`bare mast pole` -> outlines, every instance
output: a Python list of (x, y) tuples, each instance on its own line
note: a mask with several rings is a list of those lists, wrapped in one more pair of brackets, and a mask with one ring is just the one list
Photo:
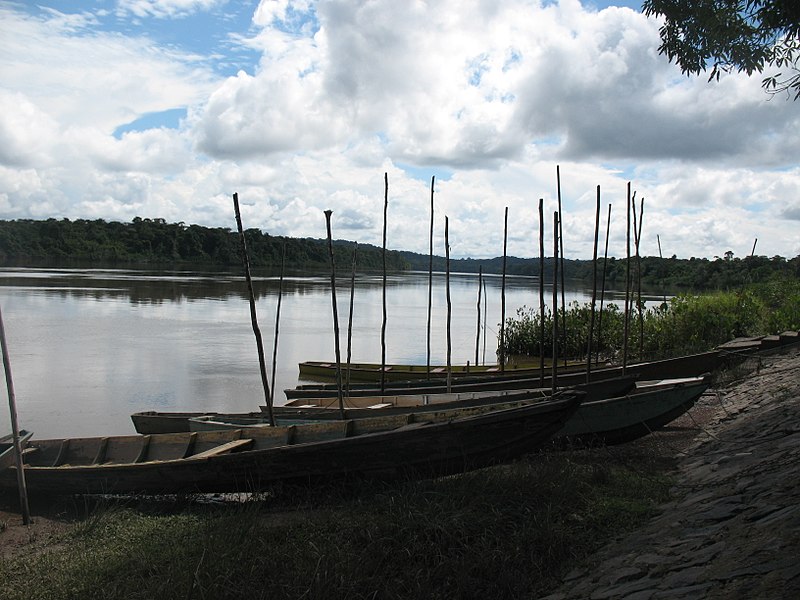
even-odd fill
[(256, 309), (256, 304), (251, 275), (248, 252), (239, 209), (238, 193), (233, 193), (233, 200), (237, 225), (239, 234), (242, 258), (249, 294), (251, 321), (252, 327), (256, 340), (262, 384), (264, 390), (265, 400), (267, 405), (270, 424), (274, 426), (274, 417), (272, 408), (270, 388), (267, 377), (264, 354), (263, 342), (257, 320)]
[(426, 373), (428, 378), (430, 378), (431, 357), (431, 327), (432, 305), (432, 281), (433, 259), (434, 214), (434, 188), (435, 176), (432, 176), (431, 181), (430, 208), (430, 225), (429, 248), (428, 292), (427, 334), (427, 352)]
[(5, 373), (9, 404), (12, 429), (12, 440), (16, 465), (18, 489), (21, 509), (24, 525), (28, 526), (31, 522), (26, 483), (18, 423), (15, 394), (8, 350), (4, 326), (2, 318), (2, 313), (0, 310), (0, 343), (2, 350), (2, 356)]
[(382, 310), (381, 345), (381, 392), (385, 392), (386, 354), (386, 329), (387, 319), (386, 286), (387, 281), (386, 268), (387, 223), (388, 205), (388, 173), (385, 173), (385, 190), (383, 220), (383, 240), (382, 263), (383, 268), (382, 273)]
[(332, 243), (331, 220), (331, 216), (333, 211), (329, 209), (324, 211), (326, 221), (328, 246), (331, 269), (331, 287), (332, 307), (334, 330), (337, 393), (341, 419), (345, 419), (342, 385), (339, 328), (336, 295), (335, 263)]

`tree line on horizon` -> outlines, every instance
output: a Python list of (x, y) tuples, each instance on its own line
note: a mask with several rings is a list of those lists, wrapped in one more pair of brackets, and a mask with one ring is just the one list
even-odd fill
[[(94, 219), (0, 220), (0, 264), (27, 266), (76, 262), (108, 265), (129, 264), (188, 264), (200, 266), (241, 266), (239, 234), (227, 228), (215, 228), (136, 217), (129, 223)], [(688, 259), (651, 257), (631, 258), (632, 272), (639, 266), (643, 283), (695, 289), (723, 289), (780, 277), (800, 278), (800, 255), (793, 258), (757, 256), (738, 258), (729, 251), (713, 260), (693, 257)], [(252, 228), (245, 230), (250, 264), (256, 266), (280, 266), (285, 245), (287, 266), (291, 268), (327, 267), (330, 261), (326, 240), (277, 236)], [(428, 270), (430, 262), (429, 254), (390, 250), (386, 254), (386, 266), (389, 271)], [(450, 272), (498, 274), (503, 272), (503, 256), (486, 259), (450, 259)], [(597, 260), (597, 278), (600, 283), (605, 268), (605, 281), (618, 286), (627, 280), (627, 259), (610, 258)], [(381, 270), (383, 266), (383, 250), (373, 245), (358, 244), (357, 268), (361, 270)], [(505, 272), (510, 275), (538, 277), (540, 268), (539, 259), (507, 256)], [(592, 260), (564, 259), (563, 264), (564, 276), (568, 279), (591, 281), (593, 277)], [(349, 270), (352, 264), (353, 241), (335, 240), (334, 251), (337, 268)], [(544, 279), (552, 279), (554, 259), (546, 257), (544, 263)], [(447, 266), (444, 257), (434, 256), (432, 269), (442, 272)]]

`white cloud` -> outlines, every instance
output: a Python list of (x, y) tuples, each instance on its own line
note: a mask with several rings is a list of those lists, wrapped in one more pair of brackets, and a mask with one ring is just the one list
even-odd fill
[(217, 6), (225, 4), (228, 0), (117, 0), (117, 12), (122, 15), (129, 13), (137, 17), (178, 18), (202, 11), (207, 11)]
[[(442, 254), (443, 217), (449, 215), (452, 256), (494, 257), (502, 252), (503, 209), (509, 207), (509, 254), (538, 255), (538, 198), (545, 198), (547, 253), (551, 253), (551, 223), (556, 204), (555, 166), (561, 164), (566, 255), (585, 258), (591, 255), (596, 185), (601, 185), (602, 223), (608, 203), (613, 202), (611, 254), (625, 255), (625, 182), (645, 198), (643, 253), (657, 255), (656, 233), (669, 256), (715, 256), (731, 249), (740, 257), (758, 236), (760, 252), (788, 256), (800, 253), (796, 223), (800, 212), (800, 126), (796, 103), (765, 97), (756, 78), (728, 74), (716, 82), (684, 77), (658, 53), (658, 24), (629, 9), (588, 10), (575, 0), (554, 4), (531, 1), (350, 2), (346, 0), (263, 0), (253, 12), (250, 30), (230, 33), (229, 40), (261, 55), (254, 67), (219, 81), (206, 66), (208, 57), (156, 43), (149, 35), (110, 31), (99, 13), (24, 12), (12, 4), (0, 4), (0, 50), (4, 57), (0, 87), (0, 218), (49, 217), (128, 219), (138, 216), (232, 228), (231, 193), (239, 192), (245, 224), (278, 235), (325, 237), (323, 209), (333, 209), (334, 236), (381, 244), (384, 172), (390, 173), (389, 246), (427, 253), (431, 178), (415, 179), (400, 166), (416, 167), (415, 174), (442, 168), (453, 176), (436, 179), (436, 249)], [(117, 7), (141, 21), (234, 10), (229, 2), (127, 1)], [(113, 137), (115, 129), (146, 114), (176, 108), (188, 109), (178, 129), (157, 127)]]

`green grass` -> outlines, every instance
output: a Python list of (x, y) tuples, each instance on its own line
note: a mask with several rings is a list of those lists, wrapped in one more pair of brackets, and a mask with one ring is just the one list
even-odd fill
[(580, 560), (614, 536), (643, 522), (667, 496), (670, 483), (662, 464), (639, 452), (598, 449), (534, 455), (516, 463), (438, 480), (323, 488), (311, 491), (285, 489), (262, 499), (216, 506), (189, 503), (183, 507), (155, 511), (146, 504), (102, 504), (50, 549), (0, 562), (0, 595), (6, 600), (41, 598), (313, 598), (504, 598), (537, 597), (553, 587)]

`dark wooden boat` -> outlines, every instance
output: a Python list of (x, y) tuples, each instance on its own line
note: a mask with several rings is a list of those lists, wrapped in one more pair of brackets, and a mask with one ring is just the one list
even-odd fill
[[(512, 400), (543, 399), (550, 396), (552, 389), (530, 388), (529, 389), (489, 390), (469, 392), (422, 394), (416, 389), (403, 391), (414, 393), (376, 396), (361, 396), (345, 399), (345, 418), (362, 418), (374, 415), (379, 408), (382, 415), (411, 410), (415, 411), (472, 406), (483, 403), (506, 402)], [(233, 413), (183, 412), (168, 412), (146, 411), (132, 414), (131, 418), (138, 433), (146, 434), (174, 432), (266, 424), (266, 412)], [(272, 407), (277, 424), (297, 424), (311, 420), (339, 419), (338, 398), (333, 396), (292, 401), (281, 407)], [(574, 388), (586, 393), (585, 400), (611, 397), (625, 393), (635, 386), (635, 377), (625, 377), (579, 385)]]
[[(599, 381), (629, 375), (637, 376), (641, 379), (659, 379), (693, 377), (712, 372), (724, 364), (725, 356), (717, 350), (673, 358), (629, 364), (624, 370), (621, 366), (592, 367), (589, 381)], [(542, 380), (538, 369), (524, 371), (520, 369), (510, 373), (487, 376), (472, 375), (454, 379), (451, 387), (451, 391), (473, 391), (487, 389), (511, 389), (523, 387), (539, 387)], [(446, 383), (438, 379), (430, 380), (413, 379), (404, 381), (392, 381), (384, 387), (384, 393), (390, 394), (403, 393), (402, 390), (414, 389), (414, 393), (437, 393), (446, 390)], [(329, 383), (302, 384), (293, 389), (284, 390), (288, 400), (312, 397), (337, 396), (337, 385)], [(585, 364), (578, 371), (571, 367), (566, 371), (558, 371), (557, 380), (558, 386), (570, 386), (586, 383)], [(381, 393), (374, 383), (355, 383), (350, 385), (349, 396), (374, 395)], [(547, 369), (544, 379), (544, 387), (552, 387), (551, 371)]]
[[(548, 401), (487, 404), (474, 407), (346, 420), (329, 420), (307, 425), (267, 427), (157, 435), (41, 440), (27, 441), (25, 472), (28, 489), (50, 494), (93, 493), (129, 493), (160, 494), (208, 492), (246, 492), (266, 489), (277, 482), (290, 481), (309, 483), (345, 476), (391, 477), (428, 476), (456, 473), (512, 459), (543, 446), (576, 410), (584, 395), (573, 390)], [(15, 467), (0, 472), (0, 487), (16, 487)]]
[[(393, 364), (384, 366), (374, 363), (351, 363), (349, 367), (349, 376), (351, 381), (373, 382), (381, 380), (382, 372), (384, 381), (402, 381), (418, 379), (445, 379), (449, 373), (446, 366), (432, 365), (429, 371), (426, 365)], [(508, 364), (503, 368), (499, 365), (451, 365), (449, 374), (453, 377), (472, 376), (494, 376), (513, 375), (530, 377), (539, 373), (539, 362), (532, 359), (528, 361)], [(299, 374), (301, 379), (314, 379), (331, 380), (336, 378), (336, 366), (335, 362), (315, 361), (299, 362)], [(582, 368), (580, 363), (572, 363), (568, 368)], [(546, 368), (550, 367), (550, 360), (546, 359)]]
[[(614, 395), (591, 399), (587, 396), (575, 413), (555, 436), (558, 442), (605, 444), (619, 444), (637, 439), (664, 426), (691, 408), (709, 385), (707, 376), (642, 382), (637, 385), (632, 379), (628, 389)], [(392, 397), (380, 397), (388, 402), (367, 406), (374, 398), (351, 398), (355, 408), (348, 409), (351, 414), (359, 414), (381, 412), (412, 411), (420, 416), (426, 411), (454, 405), (448, 401), (443, 404), (422, 404), (423, 396), (394, 396), (401, 406), (391, 403)], [(268, 427), (267, 419), (250, 417), (227, 419), (221, 416), (201, 416), (189, 419), (190, 429), (197, 431), (251, 427)], [(319, 399), (316, 404), (298, 406), (301, 410), (309, 410), (309, 419), (325, 410), (333, 415), (339, 414), (336, 404), (327, 399)], [(472, 403), (486, 402), (491, 395), (475, 392)], [(324, 419), (325, 415), (315, 417)]]
[(626, 443), (644, 436), (663, 427), (689, 410), (706, 390), (709, 384), (708, 377), (699, 377), (642, 383), (638, 384), (635, 391), (620, 397), (584, 402), (556, 436), (558, 442), (570, 442), (612, 444)]
[[(9, 434), (4, 436), (0, 436), (0, 471), (1, 471), (15, 464), (15, 457), (13, 441), (13, 434)], [(19, 435), (22, 446), (32, 435), (32, 433), (24, 430), (20, 430)]]

